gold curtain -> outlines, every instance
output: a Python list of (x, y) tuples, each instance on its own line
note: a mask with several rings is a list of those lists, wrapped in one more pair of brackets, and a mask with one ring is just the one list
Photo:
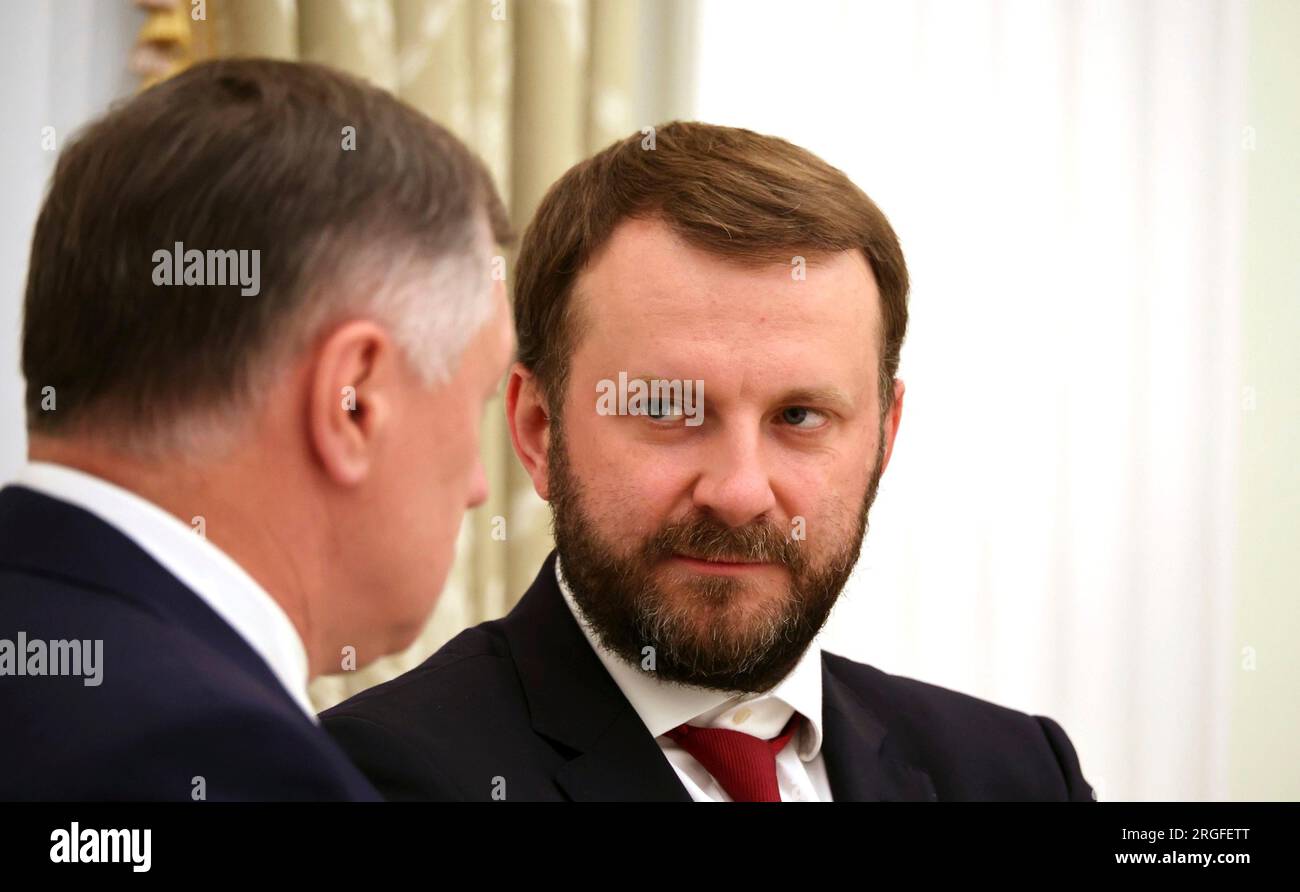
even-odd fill
[[(572, 164), (615, 139), (655, 122), (633, 120), (642, 0), (207, 0), (204, 19), (186, 15), (196, 51), (177, 60), (174, 69), (203, 56), (264, 56), (320, 62), (345, 70), (391, 90), (453, 131), (475, 149), (491, 169), (520, 231), (550, 184)], [(317, 679), (312, 686), (313, 701), (320, 709), (413, 667), (466, 626), (504, 615), (532, 580), (551, 545), (548, 511), (512, 452), (500, 396), (484, 415), (483, 454), (491, 492), (488, 503), (468, 514), (459, 539), (457, 560), (429, 626), (410, 650), (354, 672)], [(505, 538), (494, 537), (494, 518), (504, 519)], [(187, 13), (192, 3), (178, 0), (175, 8)]]

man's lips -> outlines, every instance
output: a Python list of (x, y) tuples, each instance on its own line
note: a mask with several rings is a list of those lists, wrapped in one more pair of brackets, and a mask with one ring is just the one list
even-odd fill
[(734, 560), (704, 559), (674, 553), (670, 559), (698, 572), (710, 573), (727, 575), (751, 572), (774, 566), (771, 562)]

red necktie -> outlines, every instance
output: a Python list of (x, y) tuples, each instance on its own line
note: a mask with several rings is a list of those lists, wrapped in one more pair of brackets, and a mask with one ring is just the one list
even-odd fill
[(795, 712), (777, 737), (768, 740), (730, 729), (696, 727), (684, 724), (665, 733), (694, 757), (712, 776), (735, 802), (781, 802), (776, 774), (776, 757), (793, 736), (799, 725), (800, 715)]

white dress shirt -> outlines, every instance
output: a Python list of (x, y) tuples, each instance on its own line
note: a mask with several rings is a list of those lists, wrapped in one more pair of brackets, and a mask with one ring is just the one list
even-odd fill
[(601, 662), (657, 742), (694, 801), (727, 802), (732, 799), (702, 765), (665, 733), (681, 724), (735, 730), (766, 739), (777, 737), (795, 711), (805, 717), (798, 732), (776, 757), (777, 779), (781, 801), (832, 801), (832, 796), (821, 751), (822, 731), (822, 652), (815, 639), (794, 669), (778, 685), (761, 694), (730, 693), (666, 682), (615, 655), (600, 643), (575, 600), (565, 580), (557, 556), (556, 569), (557, 580), (569, 609)]
[(98, 477), (64, 466), (47, 462), (28, 462), (13, 483), (84, 509), (122, 532), (192, 591), (233, 628), (267, 664), (275, 676), (313, 722), (318, 721), (307, 693), (308, 665), (305, 647), (290, 619), (277, 602), (225, 552), (175, 516), (138, 495)]

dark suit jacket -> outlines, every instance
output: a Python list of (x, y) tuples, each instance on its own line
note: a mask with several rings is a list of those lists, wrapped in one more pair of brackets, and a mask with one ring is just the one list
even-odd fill
[[(503, 781), (507, 800), (690, 800), (687, 792), (654, 739), (598, 659), (563, 600), (555, 577), (553, 553), (526, 594), (507, 617), (468, 629), (411, 672), (362, 693), (322, 714), (324, 725), (385, 796), (391, 799), (488, 800)], [(834, 800), (1092, 800), (1067, 734), (1050, 718), (1036, 717), (823, 653), (823, 754)]]
[(321, 729), (312, 723), (255, 651), (199, 598), (120, 531), (86, 511), (17, 485), (0, 490), (0, 638), (15, 642), (20, 631), (31, 641), (101, 639), (102, 649), (101, 684), (86, 687), (83, 677), (0, 675), (0, 800), (191, 800), (194, 777), (204, 777), (207, 800), (378, 799), (378, 795)]

